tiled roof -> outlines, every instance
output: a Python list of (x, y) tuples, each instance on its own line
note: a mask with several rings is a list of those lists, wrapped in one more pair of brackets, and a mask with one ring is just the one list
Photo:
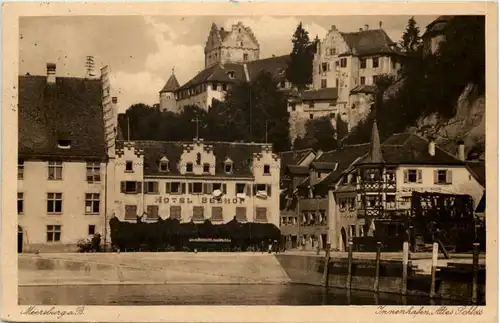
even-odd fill
[(323, 89), (305, 91), (301, 93), (296, 94), (289, 100), (293, 102), (312, 101), (320, 101), (324, 100), (329, 101), (336, 100), (338, 97), (338, 88), (321, 88)]
[(172, 74), (169, 78), (162, 90), (161, 89), (160, 93), (167, 92), (173, 92), (177, 90), (180, 86), (178, 81), (174, 74)]
[(290, 174), (299, 175), (309, 175), (309, 168), (306, 166), (287, 165), (286, 168), (286, 173)]
[[(382, 155), (386, 164), (416, 164), (439, 165), (459, 165), (464, 163), (438, 146), (435, 146), (435, 152), (434, 156), (431, 156), (428, 149), (429, 141), (415, 134), (403, 133), (391, 135), (382, 145)], [(366, 162), (368, 156), (365, 156), (357, 163), (361, 164)]]
[(281, 152), (279, 153), (281, 160), (281, 168), (284, 169), (288, 165), (298, 165), (305, 157), (314, 152), (315, 151), (311, 148), (307, 148), (307, 149), (298, 150)]
[[(209, 67), (205, 69), (200, 72), (193, 78), (181, 87), (177, 89), (177, 92), (188, 88), (208, 82), (214, 82), (233, 83), (237, 80), (245, 80), (245, 73), (242, 65), (233, 63), (228, 63), (224, 64), (216, 64)], [(232, 80), (228, 74), (231, 70), (235, 73), (234, 78)]]
[[(213, 145), (213, 150), (216, 161), (215, 175), (227, 177), (252, 177), (251, 164), (252, 166), (253, 153), (257, 153), (262, 151), (262, 144), (225, 142), (214, 142), (206, 141), (204, 145)], [(180, 171), (178, 166), (183, 150), (183, 145), (188, 144), (194, 144), (190, 142), (152, 141), (134, 141), (135, 147), (144, 151), (144, 175), (161, 175), (165, 176), (172, 175), (180, 175)], [(165, 156), (169, 162), (169, 173), (159, 172), (159, 162)], [(231, 175), (226, 174), (224, 170), (224, 162), (229, 157), (233, 162), (233, 171)], [(124, 142), (118, 142), (117, 148), (123, 147)]]
[(358, 85), (351, 90), (350, 93), (354, 94), (357, 93), (367, 93), (371, 94), (375, 93), (376, 87), (372, 85)]
[(333, 162), (337, 163), (337, 168), (326, 177), (320, 184), (329, 185), (337, 181), (341, 177), (342, 173), (346, 170), (357, 160), (368, 153), (370, 144), (366, 144), (352, 145), (342, 147), (342, 148), (326, 153), (324, 153), (322, 157), (329, 160)]
[(250, 80), (254, 79), (263, 71), (270, 73), (274, 79), (280, 81), (285, 79), (286, 73), (290, 60), (290, 55), (282, 55), (284, 56), (279, 56), (262, 59), (248, 62), (247, 65)]
[(467, 161), (466, 163), (467, 167), (469, 170), (480, 184), (484, 187), (485, 187), (486, 183), (485, 174), (485, 165), (484, 161)]
[(328, 170), (333, 171), (337, 167), (337, 163), (333, 162), (322, 162), (316, 161), (311, 163), (311, 166), (316, 169), (321, 170)]
[(431, 36), (434, 34), (442, 32), (447, 24), (454, 18), (454, 16), (445, 15), (441, 16), (440, 16), (436, 19), (426, 26), (426, 30), (422, 36), (423, 37)]
[[(18, 145), (20, 157), (51, 157), (106, 158), (106, 153), (102, 101), (102, 85), (99, 79), (89, 79), (65, 77), (56, 77), (56, 84), (47, 84), (47, 76), (19, 76), (19, 96), (18, 101), (19, 117), (18, 132), (19, 130)], [(69, 149), (58, 148), (58, 140), (71, 140)]]
[(394, 43), (383, 29), (373, 29), (371, 30), (363, 30), (358, 32), (346, 33), (341, 33), (341, 34), (350, 48), (351, 53), (357, 55), (371, 55), (383, 53), (399, 53), (392, 46)]

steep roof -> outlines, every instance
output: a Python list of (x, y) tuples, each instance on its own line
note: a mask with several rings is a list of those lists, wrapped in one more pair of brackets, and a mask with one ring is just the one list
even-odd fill
[(484, 192), (481, 199), (478, 204), (475, 211), (477, 213), (485, 213), (486, 201), (486, 191), (484, 191)]
[(376, 87), (373, 85), (359, 85), (355, 87), (350, 91), (351, 94), (360, 93), (366, 93), (371, 94), (375, 93)]
[[(438, 146), (435, 146), (435, 153), (433, 157), (429, 153), (429, 141), (415, 134), (405, 133), (398, 133), (387, 138), (381, 146), (382, 156), (386, 164), (413, 164), (436, 165), (464, 165), (465, 163), (461, 161)], [(357, 163), (361, 164), (369, 161), (367, 154)]]
[(172, 74), (167, 81), (165, 85), (160, 92), (160, 93), (167, 92), (175, 92), (180, 86), (175, 74), (172, 73)]
[(277, 56), (248, 62), (247, 65), (250, 80), (254, 80), (259, 74), (264, 71), (270, 73), (273, 77), (275, 79), (280, 81), (285, 79), (286, 73), (290, 60), (290, 55), (284, 55), (282, 56)]
[(448, 23), (454, 18), (454, 16), (446, 15), (442, 15), (430, 23), (426, 26), (426, 30), (422, 36), (422, 37), (426, 37), (441, 33), (445, 28)]
[(330, 101), (338, 99), (338, 88), (323, 88), (321, 89), (304, 91), (293, 96), (290, 100), (294, 102), (311, 101)]
[(285, 172), (289, 174), (298, 175), (309, 175), (309, 168), (306, 166), (291, 165), (287, 165), (285, 169)]
[[(258, 153), (262, 151), (262, 144), (252, 143), (218, 142), (214, 142), (206, 141), (204, 145), (213, 145), (213, 150), (216, 161), (215, 175), (226, 177), (252, 177), (252, 163), (253, 153)], [(154, 141), (134, 141), (135, 148), (144, 150), (144, 175), (161, 175), (165, 176), (172, 175), (180, 175), (180, 171), (178, 166), (183, 150), (184, 144), (192, 144), (192, 142)], [(159, 172), (159, 162), (165, 156), (169, 162), (169, 173)], [(224, 163), (227, 158), (231, 159), (233, 163), (233, 170), (231, 175), (226, 174), (224, 170)], [(117, 142), (117, 148), (122, 148), (125, 142)]]
[[(179, 88), (178, 88), (176, 92), (198, 85), (208, 82), (235, 83), (236, 80), (245, 80), (245, 73), (242, 65), (233, 63), (227, 63), (225, 64), (216, 64), (209, 67), (203, 70), (190, 80)], [(233, 79), (227, 74), (232, 71), (233, 71), (235, 75)]]
[(341, 177), (342, 173), (346, 170), (357, 160), (361, 157), (368, 153), (370, 144), (366, 143), (367, 144), (348, 145), (333, 151), (325, 153), (322, 156), (323, 160), (329, 160), (330, 163), (337, 162), (337, 168), (328, 175), (320, 184), (329, 185), (337, 181)]
[(398, 51), (393, 47), (394, 43), (383, 29), (372, 29), (368, 30), (363, 30), (358, 32), (342, 33), (341, 34), (350, 48), (350, 52), (355, 55), (371, 55), (383, 53), (392, 54), (398, 53)]
[(372, 126), (372, 130), (371, 137), (369, 153), (366, 160), (364, 158), (364, 162), (375, 164), (382, 163), (384, 162), (381, 149), (380, 138), (377, 125), (376, 119), (374, 119)]
[(305, 148), (307, 149), (288, 151), (280, 152), (279, 154), (281, 162), (281, 168), (284, 169), (288, 165), (298, 165), (305, 157), (314, 152), (315, 151), (311, 148)]
[(337, 167), (337, 163), (333, 162), (323, 162), (315, 161), (311, 163), (311, 167), (318, 170), (325, 170), (334, 171)]
[(485, 165), (484, 161), (467, 161), (466, 163), (467, 167), (472, 174), (480, 184), (484, 187), (485, 187), (486, 183), (486, 178)]
[[(54, 84), (47, 84), (47, 76), (19, 76), (19, 96), (18, 100), (19, 120), (18, 128), (19, 134), (18, 139), (19, 157), (24, 158), (36, 157), (77, 158), (95, 158), (102, 159), (106, 157), (106, 149), (102, 101), (101, 95), (102, 91), (101, 79), (88, 79), (68, 77), (57, 77)], [(64, 149), (58, 148), (58, 140), (71, 140), (70, 148)]]

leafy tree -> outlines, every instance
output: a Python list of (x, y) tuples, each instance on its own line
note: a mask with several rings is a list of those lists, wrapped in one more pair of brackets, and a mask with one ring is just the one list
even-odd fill
[(337, 147), (336, 132), (331, 120), (328, 116), (318, 118), (306, 121), (306, 132), (303, 138), (297, 138), (294, 143), (294, 149), (298, 150), (306, 148), (314, 148), (312, 149), (327, 151), (335, 149)]
[(307, 85), (312, 83), (313, 61), (315, 46), (310, 42), (308, 32), (303, 27), (301, 22), (298, 26), (292, 38), (293, 48), (290, 55), (291, 59), (290, 63), (286, 71), (286, 76), (289, 81), (300, 89), (304, 89)]
[(421, 44), (420, 30), (413, 16), (408, 21), (406, 28), (402, 36), (401, 45), (403, 49), (406, 53), (412, 53), (416, 52)]

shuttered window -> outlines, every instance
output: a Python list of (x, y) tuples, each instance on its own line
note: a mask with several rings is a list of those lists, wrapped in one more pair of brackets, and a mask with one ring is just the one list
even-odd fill
[(267, 184), (255, 184), (254, 187), (253, 191), (255, 196), (258, 192), (266, 192), (267, 196), (271, 196), (271, 185)]
[(181, 214), (181, 206), (170, 206), (170, 219), (176, 219), (180, 221), (182, 219)]
[(255, 220), (258, 222), (267, 222), (267, 208), (259, 207), (257, 207), (256, 210), (256, 216)]
[(137, 217), (137, 206), (135, 205), (126, 205), (125, 208), (125, 220), (135, 220)]
[(236, 207), (236, 220), (239, 222), (246, 222), (247, 220), (247, 214), (246, 207)]
[(195, 222), (202, 222), (205, 220), (204, 217), (204, 207), (202, 206), (193, 206), (193, 210), (192, 221)]
[(434, 173), (434, 183), (437, 184), (451, 184), (452, 182), (452, 171), (450, 170), (435, 170)]
[(223, 221), (223, 208), (221, 207), (212, 207), (212, 213), (211, 220), (215, 222), (219, 221)]
[(147, 194), (158, 194), (159, 192), (159, 187), (158, 182), (148, 181), (146, 182), (144, 182), (144, 193)]
[(137, 194), (142, 192), (142, 182), (130, 181), (122, 181), (121, 184), (121, 193), (130, 194)]
[(159, 206), (157, 205), (148, 205), (147, 208), (147, 219), (154, 220), (158, 219), (159, 215)]
[(404, 183), (422, 183), (422, 170), (412, 169), (407, 169), (409, 170), (404, 170)]
[(184, 194), (186, 190), (186, 186), (185, 183), (175, 182), (167, 182), (166, 185), (166, 193), (169, 194)]

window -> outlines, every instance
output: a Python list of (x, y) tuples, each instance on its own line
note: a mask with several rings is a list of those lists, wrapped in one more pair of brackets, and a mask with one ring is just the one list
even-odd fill
[(193, 171), (193, 163), (187, 163), (186, 166), (186, 172), (188, 173), (192, 173)]
[(98, 193), (89, 193), (85, 194), (85, 213), (88, 214), (98, 214), (100, 209), (100, 194)]
[(48, 179), (51, 180), (61, 180), (62, 178), (62, 167), (63, 169), (62, 162), (60, 161), (49, 161), (48, 164)]
[(366, 80), (364, 76), (360, 77), (360, 83), (361, 85), (365, 85), (366, 81)]
[(422, 174), (421, 170), (411, 169), (404, 171), (405, 175), (405, 179), (404, 182), (407, 183), (422, 183)]
[(379, 77), (378, 75), (374, 75), (372, 78), (372, 82), (375, 86), (376, 85)]
[(339, 80), (340, 79), (336, 78), (336, 88), (340, 87), (339, 86)]
[(244, 61), (247, 61), (248, 59), (248, 54), (246, 53), (244, 53), (243, 56)]
[(203, 165), (203, 173), (210, 173), (210, 164), (206, 163)]
[(271, 196), (271, 185), (263, 184), (256, 184), (254, 187), (254, 195), (258, 194), (260, 192), (266, 193), (268, 195), (266, 196)]
[(227, 84), (222, 84), (222, 89), (223, 91), (227, 91)]
[(168, 161), (160, 161), (159, 166), (160, 173), (161, 172), (168, 172), (169, 170), (169, 166)]
[(24, 180), (24, 160), (20, 159), (18, 159), (18, 179), (22, 180), (23, 178)]
[(398, 68), (397, 67), (397, 61), (393, 59), (391, 59), (392, 67), (394, 69)]
[(47, 213), (51, 214), (62, 213), (62, 193), (47, 193)]
[(70, 149), (71, 147), (71, 140), (59, 140), (57, 141), (58, 147), (58, 148), (63, 149)]
[(224, 169), (226, 174), (230, 174), (232, 173), (232, 169), (233, 165), (232, 162), (228, 161), (226, 161)]
[(247, 214), (246, 207), (236, 207), (236, 212), (235, 217), (236, 215), (236, 220), (239, 222), (246, 222), (247, 220)]
[(234, 79), (235, 77), (235, 72), (233, 71), (228, 71), (227, 74), (228, 75), (230, 79)]
[(185, 189), (185, 184), (180, 185), (182, 184), (179, 182), (168, 182), (170, 183), (166, 183), (166, 193), (175, 194), (177, 194), (184, 193)]
[(264, 175), (270, 175), (270, 165), (264, 165)]
[(314, 115), (312, 113), (309, 115), (309, 119), (312, 119), (310, 120), (314, 119)]
[(256, 218), (255, 220), (259, 222), (267, 222), (267, 208), (259, 207), (257, 207), (256, 210)]
[(137, 217), (137, 206), (135, 205), (125, 205), (125, 220), (135, 220)]
[(192, 221), (195, 222), (201, 222), (205, 220), (204, 215), (204, 207), (202, 206), (193, 206), (193, 210)]
[(23, 214), (24, 210), (24, 206), (23, 199), (24, 196), (23, 193), (18, 192), (17, 195), (17, 213), (19, 214)]
[(222, 207), (218, 207), (218, 206), (216, 207), (212, 207), (212, 211), (211, 218), (212, 221), (223, 221), (223, 216)]
[(365, 69), (366, 67), (366, 59), (361, 59), (360, 62), (360, 67), (361, 69)]
[(451, 172), (452, 174), (451, 170), (436, 170), (434, 173), (435, 181), (434, 179), (435, 184), (450, 184), (452, 183)]
[(86, 167), (86, 172), (87, 182), (91, 183), (100, 182), (100, 163), (98, 162), (87, 162)]
[(190, 193), (195, 194), (202, 194), (203, 192), (203, 183), (199, 182), (194, 182), (196, 183), (190, 183)]
[(126, 161), (126, 165), (125, 170), (127, 172), (133, 172), (133, 162), (131, 161)]
[(147, 219), (155, 220), (159, 218), (159, 206), (157, 205), (148, 205), (147, 208)]
[(342, 68), (347, 67), (347, 58), (342, 58), (340, 61), (340, 64)]
[(372, 67), (374, 68), (378, 68), (379, 66), (379, 59), (378, 57), (374, 57), (372, 60)]
[(121, 192), (124, 193), (131, 194), (140, 193), (141, 189), (141, 185), (139, 185), (139, 183), (135, 181), (122, 181), (121, 184)]
[(59, 242), (61, 239), (61, 225), (47, 225), (47, 242)]
[(322, 63), (321, 67), (322, 65), (322, 72), (326, 72), (328, 68), (328, 63)]
[(241, 194), (245, 193), (246, 185), (245, 183), (236, 183), (236, 192), (237, 194)]
[(181, 210), (182, 212), (181, 206), (170, 206), (170, 218), (173, 219), (180, 220), (182, 219)]
[(336, 53), (336, 48), (330, 48), (329, 51), (330, 56), (331, 55), (335, 55)]
[(321, 82), (321, 88), (326, 88), (327, 86), (327, 80), (326, 79), (322, 79)]
[(286, 82), (287, 81), (284, 80), (280, 81), (280, 86), (281, 88), (285, 88), (286, 86)]
[(95, 233), (95, 225), (89, 225), (88, 228), (88, 235), (94, 235)]
[(330, 118), (333, 119), (337, 116), (336, 115), (335, 113), (330, 113)]
[(159, 187), (158, 182), (152, 181), (148, 181), (144, 183), (144, 193), (149, 194), (158, 194), (159, 192)]

